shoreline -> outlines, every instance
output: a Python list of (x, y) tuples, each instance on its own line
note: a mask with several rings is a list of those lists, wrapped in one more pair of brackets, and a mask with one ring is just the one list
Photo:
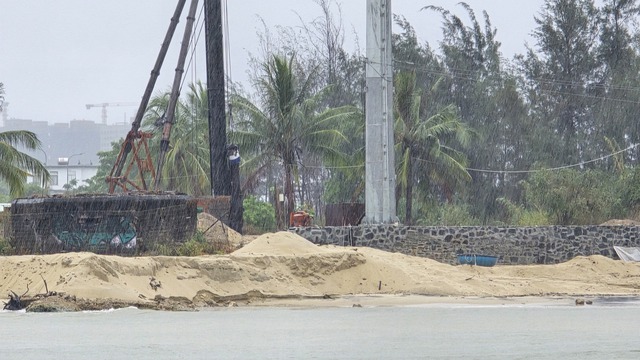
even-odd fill
[[(132, 302), (113, 299), (76, 299), (63, 294), (40, 296), (35, 299), (27, 299), (29, 305), (25, 308), (26, 312), (64, 312), (101, 311), (128, 308), (159, 311), (208, 311), (227, 308), (250, 308), (254, 309), (269, 308), (311, 309), (322, 308), (346, 308), (350, 307), (361, 308), (396, 307), (442, 307), (446, 308), (459, 307), (568, 307), (585, 306), (611, 306), (640, 305), (640, 296), (634, 295), (608, 294), (529, 296), (506, 296), (502, 297), (488, 296), (443, 296), (408, 294), (368, 294), (346, 295), (331, 297), (306, 297), (293, 295), (286, 297), (245, 297), (239, 296), (232, 300), (205, 303), (181, 298), (163, 298), (153, 302)], [(6, 303), (9, 299), (0, 299)]]
[(310, 298), (296, 299), (287, 299), (265, 298), (243, 304), (248, 307), (281, 307), (304, 308), (339, 307), (400, 307), (441, 306), (445, 307), (460, 306), (469, 306), (473, 307), (490, 306), (576, 306), (576, 300), (591, 300), (593, 305), (607, 305), (613, 303), (608, 299), (615, 299), (619, 303), (640, 303), (640, 296), (634, 295), (607, 294), (593, 295), (577, 295), (527, 296), (486, 297), (474, 296), (443, 296), (408, 294), (359, 294), (357, 295), (345, 295), (329, 299)]

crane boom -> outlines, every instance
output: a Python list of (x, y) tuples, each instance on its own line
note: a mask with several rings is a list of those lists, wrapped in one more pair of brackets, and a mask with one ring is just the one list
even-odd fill
[[(152, 178), (156, 178), (148, 151), (148, 147), (146, 141), (151, 135), (139, 131), (141, 123), (161, 68), (180, 17), (185, 4), (187, 0), (179, 0), (176, 7), (156, 61), (133, 123), (131, 129), (128, 133), (123, 143), (119, 154), (109, 176), (105, 179), (109, 184), (109, 193), (114, 193), (116, 185), (126, 190), (126, 183), (133, 184), (127, 177), (135, 161), (138, 166), (142, 183), (142, 190), (146, 190), (146, 185), (142, 171), (150, 171)], [(133, 149), (135, 158), (130, 162), (124, 175), (122, 173), (128, 156)], [(146, 149), (146, 157), (142, 160), (138, 152)], [(136, 140), (141, 140), (143, 144), (137, 144)]]
[(101, 117), (102, 123), (106, 125), (107, 123), (107, 109), (105, 108), (112, 106), (133, 106), (137, 105), (137, 103), (129, 102), (110, 102), (108, 103), (104, 102), (106, 103), (88, 104), (85, 105), (87, 110), (88, 110), (95, 107), (101, 107), (102, 109)]
[(176, 106), (180, 93), (180, 86), (184, 70), (184, 66), (189, 46), (189, 40), (191, 36), (197, 8), (198, 0), (191, 0), (191, 2), (184, 33), (182, 44), (179, 55), (178, 64), (175, 70), (174, 80), (166, 117), (163, 126), (162, 138), (160, 144), (160, 153), (157, 160), (156, 177), (154, 183), (154, 190), (159, 191), (160, 176), (169, 147), (169, 140), (172, 126), (174, 119)]

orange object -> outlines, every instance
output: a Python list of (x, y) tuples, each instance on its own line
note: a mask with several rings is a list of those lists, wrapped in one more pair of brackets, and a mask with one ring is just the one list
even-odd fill
[(296, 211), (298, 212), (294, 212), (290, 213), (290, 220), (289, 222), (291, 227), (298, 227), (311, 226), (311, 222), (312, 216), (306, 212), (304, 211)]

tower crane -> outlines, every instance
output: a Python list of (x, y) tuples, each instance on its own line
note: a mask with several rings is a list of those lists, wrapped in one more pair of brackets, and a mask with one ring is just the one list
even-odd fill
[(86, 104), (86, 109), (90, 109), (94, 107), (101, 107), (102, 109), (102, 116), (101, 114), (102, 123), (106, 125), (107, 123), (107, 107), (112, 106), (135, 106), (139, 105), (137, 103), (129, 102), (116, 102), (112, 103), (106, 103), (90, 104)]

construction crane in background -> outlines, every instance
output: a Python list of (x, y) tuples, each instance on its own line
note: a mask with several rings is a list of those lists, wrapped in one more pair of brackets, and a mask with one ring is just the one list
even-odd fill
[(107, 123), (107, 107), (112, 106), (135, 106), (139, 105), (137, 103), (129, 102), (116, 102), (112, 103), (108, 103), (90, 104), (86, 104), (86, 107), (88, 110), (94, 107), (101, 107), (102, 109), (101, 120), (102, 118), (102, 123), (106, 125)]

